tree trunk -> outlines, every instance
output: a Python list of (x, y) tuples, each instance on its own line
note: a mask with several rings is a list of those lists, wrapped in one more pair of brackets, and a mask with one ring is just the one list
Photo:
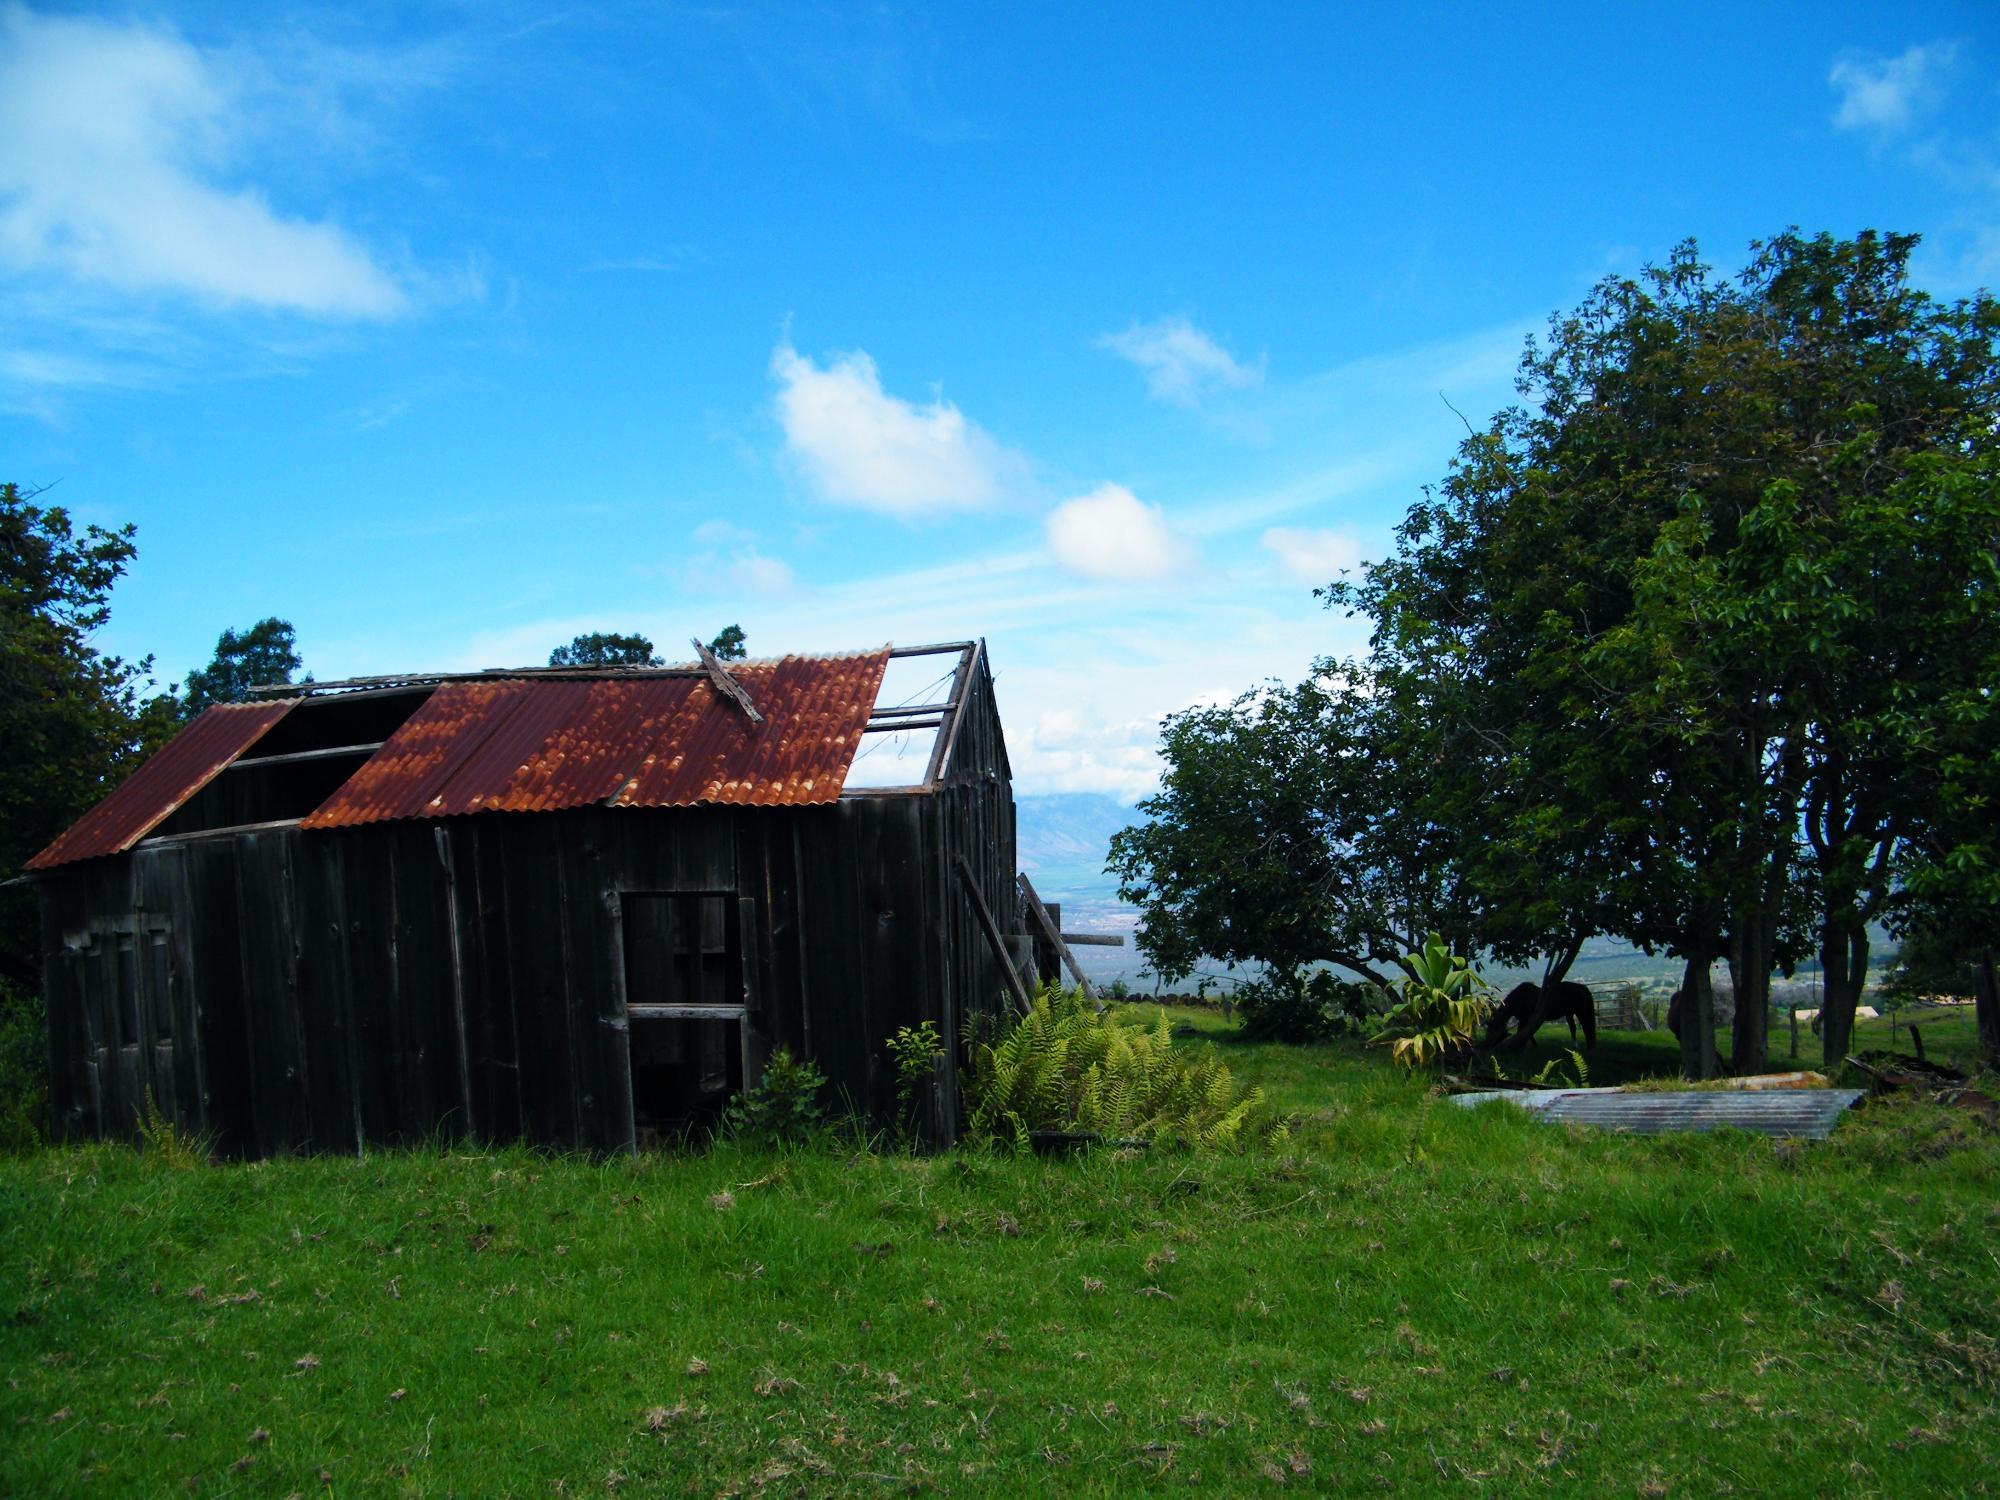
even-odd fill
[(1734, 1005), (1731, 1072), (1742, 1077), (1768, 1071), (1768, 1022), (1773, 936), (1762, 912), (1746, 925), (1742, 938), (1732, 942), (1732, 976)]
[(1975, 978), (1975, 1011), (1980, 1054), (1989, 1067), (2000, 1068), (2000, 975), (1996, 975), (1996, 955), (1991, 947), (1981, 950)]
[(1850, 909), (1829, 912), (1823, 924), (1820, 947), (1823, 989), (1820, 1019), (1823, 1064), (1830, 1073), (1841, 1066), (1852, 1047), (1855, 1012), (1866, 981), (1869, 958), (1869, 943), (1865, 923)]
[(1714, 1001), (1710, 970), (1714, 955), (1704, 951), (1689, 955), (1685, 967), (1682, 994), (1680, 1042), (1683, 1074), (1688, 1078), (1698, 1080), (1717, 1077), (1719, 1069), (1714, 1039)]

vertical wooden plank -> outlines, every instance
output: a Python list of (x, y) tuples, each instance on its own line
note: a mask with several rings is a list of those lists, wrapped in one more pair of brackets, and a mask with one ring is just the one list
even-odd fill
[(478, 1051), (475, 1067), (475, 1091), (480, 1096), (484, 1129), (497, 1142), (519, 1141), (523, 1133), (523, 1067), (533, 1065), (520, 1051), (512, 978), (508, 964), (505, 865), (505, 829), (492, 820), (466, 819), (462, 823), (466, 854), (460, 866), (472, 870), (470, 885), (460, 890), (461, 917), (464, 923), (463, 960), (476, 1000)]
[(742, 1078), (745, 1091), (756, 1088), (763, 1078), (764, 1068), (772, 1047), (765, 996), (768, 983), (759, 916), (759, 904), (755, 896), (742, 896), (737, 899), (737, 930), (741, 951), (742, 990), (745, 1018), (742, 1028)]
[(304, 1150), (312, 1136), (306, 1064), (300, 1032), (297, 952), (294, 938), (290, 845), (295, 835), (286, 830), (239, 835), (237, 873), (238, 932), (245, 1017), (249, 1034), (253, 1136), (259, 1155)]
[(841, 955), (844, 982), (838, 1002), (829, 1007), (822, 998), (822, 1019), (833, 1023), (839, 1037), (840, 1074), (828, 1070), (853, 1110), (865, 1115), (879, 1116), (875, 982), (863, 930), (869, 925), (864, 894), (865, 868), (872, 857), (878, 802), (858, 801), (836, 805), (833, 867), (823, 877), (840, 902), (831, 930), (823, 933), (817, 950)]
[(447, 991), (450, 1008), (453, 1059), (456, 1064), (456, 1091), (462, 1112), (464, 1133), (473, 1137), (478, 1135), (481, 1116), (479, 1092), (475, 1085), (473, 1062), (475, 1044), (468, 1012), (467, 966), (463, 958), (459, 879), (451, 826), (442, 822), (431, 826), (433, 848), (442, 874), (443, 922), (439, 936), (442, 959), (448, 976)]
[(504, 879), (508, 916), (506, 949), (523, 1063), (521, 1074), (524, 1135), (535, 1142), (566, 1149), (578, 1142), (577, 1102), (565, 978), (563, 971), (553, 820), (523, 817), (498, 824), (505, 837)]
[(561, 1059), (566, 1065), (565, 1090), (571, 1103), (572, 1145), (579, 1147), (595, 1147), (601, 1132), (596, 1113), (600, 1090), (597, 1083), (600, 1059), (595, 1036), (584, 1011), (587, 992), (576, 972), (577, 953), (590, 951), (589, 943), (576, 943), (565, 870), (565, 831), (559, 819), (543, 820), (550, 833), (546, 853), (548, 904), (547, 915), (557, 953), (557, 972), (552, 997), (559, 1005), (564, 1046)]
[(299, 1024), (312, 1127), (311, 1147), (316, 1151), (358, 1152), (361, 1146), (344, 936), (344, 892), (335, 841), (323, 835), (290, 834), (294, 936), (298, 978)]
[(614, 1023), (623, 1016), (614, 1008), (604, 931), (606, 912), (602, 896), (599, 845), (602, 810), (588, 809), (555, 814), (555, 854), (572, 1058), (576, 1081), (580, 1142), (597, 1151), (626, 1151), (634, 1146), (629, 1069), (629, 1041)]
[(169, 936), (176, 987), (176, 1023), (183, 1085), (187, 1090), (185, 1108), (193, 1129), (211, 1138), (215, 1132), (207, 1077), (208, 1061), (202, 1005), (202, 975), (196, 956), (195, 932), (205, 917), (194, 905), (190, 875), (193, 853), (185, 847), (175, 850), (170, 869), (170, 918)]
[(192, 917), (187, 937), (191, 956), (206, 1121), (220, 1155), (251, 1155), (257, 1152), (251, 1084), (250, 1032), (246, 1016), (238, 926), (237, 863), (240, 856), (237, 839), (216, 839), (186, 846), (184, 861), (185, 908)]
[(407, 1052), (404, 1074), (420, 1105), (420, 1134), (462, 1140), (477, 1127), (471, 1115), (465, 1064), (452, 996), (445, 879), (431, 824), (394, 824), (391, 844), (399, 1014), (404, 1024)]
[(369, 1065), (362, 1051), (349, 940), (344, 842), (335, 834), (302, 834), (296, 856), (300, 878), (301, 983), (314, 1091), (315, 1148), (362, 1153), (367, 1141), (363, 1074)]
[(611, 1119), (606, 1145), (612, 1149), (636, 1150), (636, 1115), (632, 1075), (630, 1026), (625, 964), (624, 896), (607, 868), (601, 856), (593, 865), (593, 888), (596, 892), (599, 917), (599, 952), (604, 978), (604, 1010), (601, 1016), (601, 1045), (605, 1053)]
[(399, 1145), (403, 1140), (397, 1073), (398, 1032), (390, 1002), (395, 982), (390, 958), (391, 910), (388, 870), (380, 855), (381, 831), (377, 828), (325, 831), (312, 837), (326, 848), (330, 871), (340, 880), (340, 950), (345, 979), (353, 1111), (363, 1148)]

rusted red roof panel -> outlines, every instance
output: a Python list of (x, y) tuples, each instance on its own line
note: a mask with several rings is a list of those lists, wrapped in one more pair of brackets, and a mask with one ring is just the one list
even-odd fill
[(699, 676), (445, 682), (354, 776), (302, 822), (305, 828), (343, 827), (384, 820), (496, 811), (538, 811), (600, 804), (660, 807), (704, 804), (793, 805), (837, 800), (888, 663), (886, 649), (865, 655), (752, 663), (731, 669), (766, 722), (757, 727)]
[(246, 751), (301, 700), (290, 698), (253, 703), (212, 705), (142, 765), (134, 773), (26, 865), (29, 870), (47, 869), (80, 860), (126, 852)]

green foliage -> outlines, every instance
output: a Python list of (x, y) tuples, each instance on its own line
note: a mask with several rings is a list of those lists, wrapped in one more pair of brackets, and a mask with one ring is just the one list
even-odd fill
[(709, 644), (709, 650), (720, 660), (741, 660), (747, 657), (746, 636), (740, 625), (730, 624), (722, 629)]
[(186, 1170), (205, 1164), (210, 1158), (209, 1142), (184, 1132), (159, 1109), (150, 1087), (146, 1090), (143, 1113), (138, 1125), (140, 1146), (165, 1166), (175, 1170)]
[[(63, 507), (41, 505), (13, 484), (0, 484), (0, 880), (8, 879), (179, 727), (177, 705), (169, 695), (153, 694), (152, 658), (130, 662), (98, 652), (91, 640), (110, 618), (110, 592), (136, 555), (134, 527), (75, 529)], [(35, 893), (29, 887), (0, 888), (0, 978), (31, 988), (39, 984), (40, 936)]]
[(1036, 996), (1030, 1013), (993, 1042), (976, 1044), (965, 1088), (971, 1110), (969, 1133), (1021, 1148), (1035, 1131), (1073, 1131), (1160, 1140), (1207, 1151), (1278, 1145), (1287, 1139), (1287, 1127), (1267, 1109), (1261, 1089), (1239, 1085), (1211, 1046), (1192, 1053), (1173, 1044), (1164, 1012), (1151, 1031), (1124, 1024), (1087, 1003), (1079, 992), (1047, 986)]
[(1239, 987), (1230, 998), (1241, 1018), (1243, 1034), (1250, 1039), (1303, 1043), (1318, 1041), (1356, 1030), (1370, 1011), (1371, 996), (1387, 996), (1377, 987), (1342, 980), (1321, 969), (1299, 974), (1268, 973)]
[(935, 1075), (936, 1064), (944, 1054), (942, 1037), (933, 1021), (925, 1020), (916, 1027), (900, 1027), (889, 1040), (888, 1047), (895, 1073), (899, 1118), (906, 1129), (911, 1127), (915, 1115)]
[(664, 660), (656, 654), (653, 643), (644, 635), (592, 632), (575, 636), (570, 643), (556, 648), (550, 653), (549, 666), (555, 668), (630, 667), (662, 666)]
[[(1591, 1086), (1588, 1064), (1582, 1054), (1573, 1049), (1565, 1048), (1563, 1057), (1551, 1057), (1533, 1076), (1532, 1081), (1535, 1086), (1557, 1088), (1568, 1087), (1587, 1088)], [(1561, 1074), (1565, 1057), (1571, 1067), (1571, 1078), (1566, 1080)]]
[(1464, 1055), (1475, 1046), (1491, 1006), (1489, 985), (1434, 932), (1421, 950), (1405, 956), (1406, 975), (1399, 1000), (1387, 1013), (1373, 1043), (1390, 1046), (1392, 1059), (1411, 1070)]
[(39, 991), (29, 990), (0, 979), (0, 1150), (22, 1150), (42, 1143), (46, 1127), (49, 1103), (47, 1038), (45, 1008)]
[(1292, 974), (1324, 962), (1374, 981), (1430, 928), (1464, 933), (1466, 894), (1460, 870), (1423, 803), (1435, 753), (1413, 731), (1423, 721), (1384, 695), (1361, 664), (1326, 660), (1297, 686), (1270, 684), (1223, 706), (1191, 708), (1163, 723), (1161, 791), (1138, 804), (1147, 821), (1114, 835), (1107, 867), (1120, 878), (1120, 896), (1141, 908), (1140, 946), (1162, 977), (1180, 980), (1205, 957)]
[(245, 701), (250, 688), (265, 684), (292, 683), (302, 666), (292, 624), (271, 616), (240, 632), (224, 629), (208, 667), (189, 670), (182, 693), (183, 712), (191, 718), (210, 705)]
[(724, 1114), (724, 1134), (750, 1145), (800, 1144), (823, 1132), (828, 1117), (821, 1101), (828, 1080), (812, 1061), (795, 1059), (787, 1048), (779, 1047), (767, 1058), (761, 1082), (731, 1100)]

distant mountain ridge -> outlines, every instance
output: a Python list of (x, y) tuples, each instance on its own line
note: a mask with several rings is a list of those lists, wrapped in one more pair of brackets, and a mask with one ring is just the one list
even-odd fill
[(1105, 794), (1067, 793), (1016, 797), (1017, 862), (1046, 899), (1114, 902), (1118, 881), (1103, 869), (1113, 834), (1144, 819), (1133, 809)]

